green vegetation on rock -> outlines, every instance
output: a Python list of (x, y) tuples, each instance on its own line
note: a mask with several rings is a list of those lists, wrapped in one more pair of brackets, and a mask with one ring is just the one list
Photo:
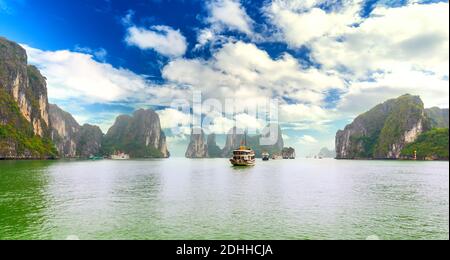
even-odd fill
[(87, 158), (91, 156), (95, 156), (102, 157), (101, 150), (101, 145), (103, 137), (103, 134), (101, 130), (98, 126), (88, 125), (90, 124), (86, 124), (81, 126), (79, 131), (76, 136), (75, 140), (76, 140), (76, 155), (82, 158)]
[(113, 126), (109, 130), (105, 136), (102, 143), (102, 152), (106, 155), (111, 155), (119, 151), (127, 153), (133, 158), (162, 158), (169, 157), (170, 155), (167, 149), (165, 133), (161, 129), (159, 116), (152, 110), (145, 110), (141, 109), (134, 112), (132, 116), (126, 115), (122, 115), (117, 118)]
[(216, 136), (215, 134), (211, 134), (208, 136), (207, 143), (207, 150), (209, 158), (220, 158), (222, 155), (222, 149), (217, 145), (216, 140)]
[(32, 126), (22, 115), (15, 101), (4, 89), (0, 88), (0, 158), (52, 158), (57, 157), (57, 152), (54, 146), (50, 140), (46, 138), (42, 138), (34, 134)]
[(425, 113), (424, 105), (420, 97), (407, 94), (394, 99), (392, 99), (376, 106), (369, 111), (359, 116), (349, 125), (342, 131), (338, 131), (336, 137), (336, 148), (337, 158), (342, 159), (395, 159), (399, 158), (402, 148), (412, 139), (414, 139), (423, 132), (430, 129), (430, 121)]
[(449, 128), (449, 109), (441, 109), (437, 107), (433, 107), (425, 110), (426, 114), (430, 121), (431, 127), (436, 128)]
[(402, 151), (402, 156), (406, 158), (412, 158), (417, 151), (417, 159), (422, 160), (449, 160), (449, 128), (436, 128), (431, 130), (420, 135), (417, 140), (413, 143), (407, 145)]
[(34, 159), (53, 158), (57, 156), (56, 150), (50, 139), (51, 137), (47, 110), (48, 106), (46, 80), (40, 73), (36, 67), (27, 65), (27, 57), (25, 49), (16, 43), (0, 37), (0, 158), (5, 159)]
[(122, 139), (115, 139), (105, 138), (102, 144), (102, 154), (107, 155), (111, 155), (119, 151), (124, 152), (128, 154), (133, 158), (163, 158), (164, 156), (160, 151), (153, 147), (146, 146), (145, 144), (135, 140), (126, 138)]
[(336, 156), (336, 154), (334, 150), (331, 150), (325, 147), (323, 147), (320, 151), (317, 156), (319, 157), (326, 158), (335, 158)]
[(395, 159), (411, 157), (414, 151), (418, 151), (418, 159), (448, 159), (448, 131), (432, 129), (439, 127), (448, 129), (448, 109), (433, 108), (429, 109), (425, 109), (422, 101), (419, 96), (415, 96), (407, 94), (394, 99), (392, 99), (376, 106), (369, 111), (359, 116), (349, 125), (342, 131), (338, 131), (336, 135), (336, 151), (338, 159)]
[(399, 140), (402, 140), (405, 132), (419, 125), (423, 132), (431, 128), (428, 121), (424, 116), (424, 105), (420, 98), (418, 97), (408, 95), (404, 95), (394, 100), (392, 106), (393, 108), (388, 115), (378, 138), (378, 141), (375, 147), (374, 154), (374, 158), (383, 158), (390, 152), (395, 149), (394, 145), (399, 143)]

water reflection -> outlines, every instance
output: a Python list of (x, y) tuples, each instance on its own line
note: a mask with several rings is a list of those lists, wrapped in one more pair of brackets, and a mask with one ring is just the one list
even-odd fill
[(46, 237), (40, 230), (47, 219), (45, 212), (50, 202), (45, 194), (49, 182), (48, 169), (55, 162), (47, 161), (0, 161), (0, 239), (29, 239)]
[(316, 239), (364, 239), (376, 236), (382, 239), (409, 238), (448, 238), (449, 200), (448, 162), (418, 163), (362, 161), (298, 160), (259, 162), (255, 167), (243, 168), (232, 168), (228, 161), (222, 159), (192, 160), (172, 158), (168, 160), (119, 161), (27, 162), (0, 162), (0, 238), (45, 238), (62, 239), (76, 237), (82, 239)]

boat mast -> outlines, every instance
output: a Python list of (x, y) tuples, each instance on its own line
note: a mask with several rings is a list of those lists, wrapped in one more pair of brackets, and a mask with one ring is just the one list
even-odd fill
[(248, 130), (247, 127), (244, 133), (244, 146), (247, 147), (247, 132)]

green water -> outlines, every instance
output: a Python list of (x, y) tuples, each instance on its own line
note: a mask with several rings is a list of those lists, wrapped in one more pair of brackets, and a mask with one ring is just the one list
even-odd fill
[(393, 239), (449, 239), (449, 162), (349, 161), (321, 160), (293, 160), (260, 162), (253, 168), (232, 168), (224, 159), (197, 160), (175, 159), (140, 161), (80, 161), (76, 162), (0, 161), (0, 239), (64, 239), (68, 238), (93, 239), (364, 239), (368, 238)]

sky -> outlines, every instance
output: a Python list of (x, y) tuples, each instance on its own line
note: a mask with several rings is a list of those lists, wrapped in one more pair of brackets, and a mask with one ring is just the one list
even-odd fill
[[(279, 118), (286, 145), (294, 147), (300, 156), (315, 154), (323, 147), (333, 148), (335, 133), (359, 114), (384, 101), (408, 93), (421, 96), (426, 107), (437, 106), (448, 109), (449, 99), (449, 1), (427, 0), (207, 0), (94, 0), (62, 1), (0, 0), (0, 35), (21, 44), (27, 51), (29, 63), (37, 66), (47, 79), (49, 100), (71, 113), (81, 123), (98, 124), (105, 133), (119, 114), (128, 114), (139, 108), (153, 108), (160, 116), (162, 125), (168, 137), (169, 148), (174, 156), (182, 156), (189, 140), (189, 130), (172, 134), (173, 118), (188, 125), (191, 121), (191, 114), (171, 108), (172, 101), (179, 98), (192, 99), (193, 91), (201, 91), (203, 100), (214, 99), (223, 101), (233, 97), (238, 103), (253, 104), (272, 98), (279, 100)], [(238, 122), (249, 127), (261, 125), (262, 121), (239, 113)], [(225, 133), (230, 122), (219, 112), (214, 117), (220, 131)]]

